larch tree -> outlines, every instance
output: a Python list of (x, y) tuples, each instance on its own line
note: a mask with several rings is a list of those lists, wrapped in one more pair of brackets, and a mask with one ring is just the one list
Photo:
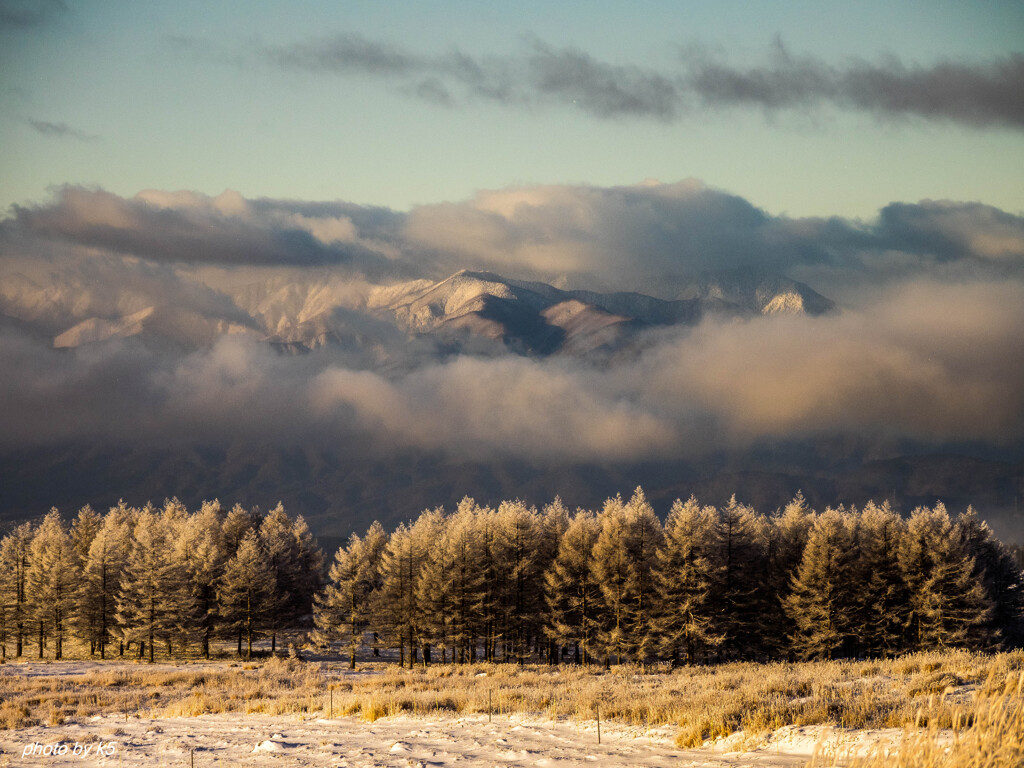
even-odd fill
[(536, 553), (539, 523), (536, 509), (527, 507), (521, 500), (500, 503), (495, 519), (500, 547), (502, 596), (501, 600), (506, 651), (503, 657), (508, 658), (510, 649), (512, 659), (522, 664), (529, 653), (529, 644), (537, 629), (540, 610), (540, 572), (537, 567)]
[(643, 666), (653, 647), (652, 619), (657, 613), (656, 591), (653, 574), (657, 551), (664, 540), (661, 526), (642, 490), (638, 488), (628, 503), (623, 503), (620, 496), (607, 501), (601, 515), (601, 532), (593, 551), (593, 571), (601, 590), (605, 611), (599, 638), (606, 654), (614, 653), (620, 663), (627, 656)]
[[(92, 653), (98, 652), (101, 659), (106, 659), (106, 648), (117, 636), (116, 610), (121, 577), (128, 560), (132, 527), (131, 514), (122, 501), (119, 506), (111, 509), (103, 519), (100, 528), (92, 540), (83, 566), (77, 622), (78, 631), (89, 640)], [(122, 644), (118, 653), (124, 653)]]
[(893, 656), (901, 650), (908, 619), (908, 592), (899, 565), (899, 552), (906, 525), (902, 518), (894, 512), (887, 501), (880, 505), (869, 501), (860, 512), (857, 525), (858, 557), (854, 567), (854, 580), (859, 586), (856, 599), (857, 637), (861, 652), (873, 656)]
[(226, 515), (222, 524), (222, 534), (225, 550), (224, 556), (226, 560), (234, 557), (242, 541), (250, 530), (258, 529), (261, 519), (258, 513), (249, 511), (240, 505), (236, 503)]
[(28, 601), (34, 621), (38, 628), (38, 658), (43, 658), (46, 636), (52, 636), (54, 640), (54, 658), (60, 660), (63, 656), (63, 645), (76, 605), (75, 595), (80, 576), (77, 559), (70, 536), (60, 517), (59, 513), (54, 507), (46, 516), (35, 532), (30, 548), (27, 584)]
[(969, 640), (978, 638), (989, 618), (991, 607), (982, 585), (975, 575), (975, 561), (954, 534), (953, 525), (944, 505), (939, 503), (932, 509), (921, 507), (914, 510), (908, 522), (899, 553), (900, 566), (909, 591), (910, 641), (914, 649), (939, 649), (963, 645)]
[(542, 652), (550, 665), (558, 662), (558, 644), (547, 629), (548, 605), (546, 598), (546, 577), (556, 559), (560, 542), (567, 530), (571, 520), (571, 513), (557, 495), (550, 504), (545, 505), (541, 511), (538, 527), (538, 537), (535, 554), (537, 579), (538, 616), (539, 631), (547, 642)]
[(986, 598), (992, 603), (992, 609), (987, 618), (978, 628), (978, 635), (987, 647), (1015, 648), (1024, 646), (1024, 575), (1010, 551), (997, 539), (988, 525), (980, 519), (973, 507), (969, 508), (959, 516), (954, 527), (954, 534), (965, 554), (974, 559), (973, 579), (983, 587)]
[(154, 662), (155, 644), (158, 638), (169, 644), (178, 630), (176, 604), (180, 597), (182, 572), (172, 557), (172, 545), (163, 515), (148, 504), (135, 518), (128, 561), (122, 573), (115, 616), (124, 642), (129, 645), (137, 643), (139, 659), (147, 655), (150, 662)]
[(251, 659), (254, 639), (268, 627), (270, 616), (276, 604), (276, 588), (273, 571), (267, 567), (267, 555), (262, 540), (255, 529), (250, 529), (244, 536), (233, 557), (227, 562), (219, 586), (218, 599), (226, 629), (237, 637), (238, 655), (242, 656), (243, 638), (246, 644), (245, 657)]
[(416, 586), (431, 545), (440, 533), (444, 513), (438, 509), (423, 512), (412, 525), (401, 525), (391, 536), (381, 558), (381, 586), (375, 597), (374, 615), (387, 630), (387, 635), (392, 647), (398, 646), (400, 666), (406, 663), (405, 649), (409, 651), (408, 659), (409, 667), (413, 668), (417, 660), (417, 647), (420, 642), (419, 627), (422, 617), (422, 609), (416, 597)]
[(765, 521), (749, 506), (738, 502), (734, 494), (724, 508), (719, 508), (713, 540), (712, 553), (714, 569), (712, 601), (717, 611), (711, 632), (723, 638), (718, 647), (721, 657), (732, 659), (757, 656), (764, 648), (762, 620), (767, 588), (763, 583), (765, 552)]
[(191, 610), (183, 618), (192, 618), (190, 635), (198, 639), (203, 657), (209, 658), (219, 613), (217, 601), (217, 586), (226, 566), (221, 514), (219, 503), (204, 502), (199, 511), (178, 524), (173, 543), (174, 559), (185, 572), (184, 587), (189, 594), (181, 596)]
[(594, 651), (593, 646), (599, 626), (600, 587), (592, 570), (592, 554), (601, 530), (601, 523), (591, 511), (579, 510), (574, 516), (561, 539), (555, 559), (545, 574), (546, 626), (550, 636), (560, 649), (573, 645), (576, 663), (590, 663)]
[(801, 562), (792, 581), (792, 589), (784, 604), (794, 626), (791, 645), (798, 655), (806, 659), (829, 659), (844, 646), (853, 630), (852, 621), (854, 617), (853, 550), (852, 522), (844, 512), (829, 508), (817, 518), (810, 532)]
[[(476, 661), (476, 640), (480, 633), (484, 576), (479, 566), (481, 559), (481, 544), (478, 525), (480, 510), (472, 499), (464, 498), (450, 517), (446, 520), (437, 553), (430, 556), (432, 573), (430, 580), (433, 584), (427, 610), (434, 612), (442, 603), (450, 614), (448, 633), (452, 649), (452, 661), (462, 663)], [(432, 594), (435, 589), (441, 589), (445, 594)]]
[(606, 501), (598, 517), (600, 531), (592, 551), (590, 568), (601, 595), (601, 610), (598, 615), (598, 631), (595, 639), (607, 667), (611, 662), (611, 656), (615, 654), (617, 662), (621, 663), (628, 650), (628, 637), (630, 600), (629, 585), (631, 576), (629, 554), (626, 543), (628, 537), (626, 509), (620, 495)]
[(364, 537), (353, 534), (346, 545), (338, 549), (329, 571), (327, 584), (323, 592), (317, 595), (314, 602), (314, 617), (317, 639), (328, 643), (338, 638), (349, 647), (349, 669), (356, 669), (356, 654), (371, 618), (371, 597), (378, 584), (379, 559), (387, 537), (379, 523), (375, 522)]
[(3, 624), (2, 655), (6, 660), (7, 650), (7, 633), (14, 634), (15, 654), (18, 658), (23, 655), (30, 619), (27, 590), (29, 585), (27, 581), (30, 559), (30, 549), (33, 536), (33, 527), (31, 523), (23, 523), (12, 530), (0, 543), (0, 608)]
[(658, 549), (654, 577), (659, 593), (659, 608), (654, 624), (661, 651), (668, 653), (674, 666), (679, 663), (681, 652), (685, 651), (687, 664), (696, 663), (698, 652), (717, 646), (722, 638), (713, 632), (714, 612), (712, 602), (713, 561), (711, 555), (717, 512), (712, 506), (701, 506), (693, 495), (684, 503), (676, 499), (666, 520), (664, 531), (664, 544)]
[(792, 581), (801, 562), (809, 533), (815, 521), (815, 512), (810, 507), (802, 493), (798, 491), (791, 501), (778, 513), (769, 520), (767, 548), (765, 562), (767, 568), (766, 585), (768, 594), (765, 604), (764, 622), (767, 626), (766, 641), (771, 655), (778, 657), (788, 648), (789, 640), (795, 629), (792, 619), (784, 608), (784, 601), (789, 594)]
[(102, 524), (102, 517), (88, 505), (84, 505), (79, 511), (75, 519), (72, 523), (70, 533), (72, 544), (77, 560), (80, 569), (84, 567), (92, 541), (97, 534)]

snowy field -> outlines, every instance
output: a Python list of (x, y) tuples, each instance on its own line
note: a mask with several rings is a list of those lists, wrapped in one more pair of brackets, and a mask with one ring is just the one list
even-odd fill
[[(851, 757), (894, 753), (907, 734), (900, 728), (843, 729), (824, 725), (786, 726), (752, 735), (739, 731), (688, 749), (676, 746), (680, 730), (675, 724), (646, 727), (602, 718), (599, 738), (596, 718), (497, 709), (489, 716), (489, 697), (483, 694), (488, 709), (464, 712), (444, 710), (368, 715), (366, 711), (342, 716), (342, 686), (365, 686), (358, 695), (365, 698), (393, 681), (431, 680), (428, 676), (394, 670), (392, 665), (352, 672), (338, 664), (267, 662), (259, 666), (218, 661), (143, 665), (125, 662), (62, 661), (0, 664), (0, 715), (19, 701), (35, 705), (32, 718), (0, 730), (0, 768), (7, 766), (312, 766), (333, 768), (371, 766), (603, 766), (769, 766), (840, 765)], [(279, 714), (250, 710), (178, 710), (181, 698), (196, 695), (194, 684), (212, 688), (224, 683), (218, 674), (242, 685), (263, 681), (273, 689), (294, 675), (315, 674), (321, 694), (327, 681), (339, 690), (332, 698), (300, 700), (304, 708)], [(454, 695), (457, 684), (484, 690), (496, 683), (511, 684), (522, 673), (512, 667), (493, 674), (473, 673), (469, 678), (433, 678), (440, 691)], [(71, 697), (109, 699), (90, 711), (70, 705)], [(61, 702), (65, 715), (54, 719), (51, 702)], [(273, 705), (272, 689), (253, 705)], [(940, 744), (949, 744), (950, 731), (935, 734)], [(617, 684), (640, 696), (626, 677)], [(564, 676), (554, 671), (541, 678), (550, 682)], [(576, 680), (603, 681), (600, 676), (584, 675)], [(218, 689), (223, 697), (239, 689)], [(148, 686), (129, 682), (136, 679), (149, 680)]]
[(486, 715), (430, 719), (405, 716), (388, 717), (369, 723), (355, 717), (331, 718), (255, 715), (210, 715), (182, 718), (99, 716), (84, 723), (34, 727), (0, 733), (0, 765), (263, 766), (368, 767), (372, 766), (419, 767), (455, 765), (471, 768), (499, 766), (648, 766), (652, 768), (690, 766), (804, 766), (817, 749), (819, 755), (863, 753), (875, 746), (895, 743), (901, 737), (898, 731), (858, 732), (818, 727), (784, 728), (750, 745), (737, 736), (698, 750), (679, 750), (672, 745), (673, 729), (631, 729), (602, 723), (601, 745), (597, 743), (596, 722), (543, 721), (519, 716), (495, 716), (490, 723)]

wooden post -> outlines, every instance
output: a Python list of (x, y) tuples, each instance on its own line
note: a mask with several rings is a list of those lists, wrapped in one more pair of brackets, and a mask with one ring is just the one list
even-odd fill
[(599, 704), (595, 705), (596, 710), (597, 730), (597, 742), (599, 746), (601, 743), (600, 716), (600, 711)]
[(492, 691), (490, 687), (488, 689), (488, 723), (492, 722)]

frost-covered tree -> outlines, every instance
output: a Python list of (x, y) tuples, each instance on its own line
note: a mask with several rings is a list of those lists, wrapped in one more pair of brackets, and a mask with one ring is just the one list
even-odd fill
[(135, 518), (128, 561), (122, 573), (116, 611), (116, 617), (123, 641), (129, 645), (137, 642), (139, 659), (148, 655), (148, 660), (153, 663), (155, 642), (159, 639), (170, 645), (174, 636), (179, 632), (178, 618), (181, 612), (178, 603), (182, 596), (183, 578), (182, 570), (172, 557), (172, 544), (166, 522), (177, 513), (175, 509), (166, 517), (148, 504)]
[(538, 602), (537, 612), (538, 632), (547, 640), (543, 650), (543, 655), (551, 665), (558, 662), (558, 644), (548, 630), (548, 604), (546, 598), (546, 577), (556, 558), (561, 540), (567, 530), (571, 520), (571, 514), (560, 498), (556, 496), (554, 500), (542, 508), (538, 525), (538, 536), (535, 553), (536, 571), (538, 577), (536, 591)]
[(601, 530), (601, 523), (592, 512), (579, 510), (572, 519), (562, 538), (554, 561), (545, 574), (545, 594), (547, 609), (547, 631), (559, 647), (573, 646), (576, 663), (590, 663), (594, 643), (599, 627), (600, 589), (592, 569), (592, 554)]
[(30, 618), (27, 591), (27, 581), (30, 559), (30, 549), (33, 536), (33, 526), (28, 522), (14, 528), (0, 543), (0, 613), (3, 622), (2, 655), (6, 659), (7, 649), (7, 635), (12, 634), (14, 638), (16, 656), (22, 656), (29, 628)]
[(59, 513), (54, 507), (46, 516), (36, 531), (31, 542), (27, 578), (27, 600), (34, 622), (38, 629), (38, 658), (43, 658), (46, 636), (52, 636), (54, 640), (54, 659), (63, 658), (63, 646), (76, 603), (75, 594), (80, 577), (77, 559), (70, 536), (60, 517)]
[(220, 506), (218, 502), (205, 502), (198, 513), (177, 521), (173, 543), (173, 558), (183, 571), (185, 577), (182, 588), (188, 592), (181, 598), (189, 608), (189, 614), (180, 618), (188, 622), (187, 634), (198, 639), (203, 657), (209, 659), (211, 642), (215, 634), (219, 611), (217, 600), (217, 587), (226, 565)]
[(299, 597), (296, 601), (295, 610), (299, 618), (311, 616), (313, 609), (313, 596), (323, 587), (324, 555), (302, 515), (297, 515), (292, 526), (292, 535), (296, 544), (296, 557), (294, 579), (295, 588)]
[(717, 512), (713, 507), (701, 505), (692, 495), (685, 503), (676, 500), (666, 520), (664, 531), (664, 544), (658, 549), (654, 575), (659, 594), (659, 609), (654, 624), (661, 651), (669, 653), (674, 665), (680, 661), (680, 652), (685, 652), (687, 663), (695, 663), (698, 651), (715, 647), (722, 639), (712, 631), (714, 615), (712, 600), (713, 562), (711, 554)]
[(363, 538), (353, 534), (346, 545), (337, 550), (329, 572), (328, 582), (324, 591), (315, 597), (314, 618), (318, 639), (328, 642), (339, 637), (349, 648), (349, 667), (355, 669), (356, 653), (371, 619), (371, 597), (379, 582), (380, 558), (388, 538), (379, 522), (374, 522)]
[(909, 640), (914, 649), (944, 648), (964, 645), (970, 640), (977, 639), (989, 618), (990, 606), (981, 584), (975, 576), (975, 562), (956, 535), (945, 507), (940, 502), (932, 509), (920, 507), (913, 511), (901, 542), (899, 561), (909, 592)]
[(257, 511), (248, 511), (237, 502), (226, 515), (222, 524), (222, 536), (225, 549), (224, 556), (226, 560), (234, 557), (242, 541), (250, 530), (259, 529), (261, 518)]
[(789, 594), (792, 581), (801, 562), (809, 533), (815, 519), (815, 513), (799, 490), (792, 500), (778, 513), (769, 520), (765, 558), (767, 570), (765, 582), (767, 594), (764, 607), (764, 618), (766, 641), (771, 655), (778, 656), (788, 649), (789, 641), (795, 630), (795, 625), (784, 607), (784, 601)]
[(764, 584), (765, 536), (766, 523), (750, 506), (739, 503), (733, 495), (727, 505), (719, 509), (713, 538), (712, 553), (715, 574), (712, 591), (712, 601), (717, 609), (711, 632), (723, 638), (719, 646), (720, 655), (726, 658), (757, 657), (764, 649), (763, 624), (762, 620), (766, 598), (766, 588)]
[(853, 548), (852, 521), (844, 512), (830, 508), (817, 517), (810, 532), (801, 562), (793, 578), (791, 592), (785, 601), (785, 607), (794, 625), (792, 644), (794, 651), (805, 659), (829, 659), (844, 646), (853, 630), (852, 621), (854, 617)]
[(242, 643), (244, 638), (246, 645), (246, 658), (252, 658), (253, 639), (268, 628), (269, 618), (276, 604), (276, 587), (273, 573), (267, 566), (267, 555), (260, 537), (255, 529), (250, 529), (243, 538), (235, 554), (226, 564), (219, 588), (218, 599), (222, 612), (225, 628), (237, 637), (238, 655), (242, 657)]
[(79, 568), (83, 568), (93, 539), (98, 532), (102, 524), (102, 517), (93, 510), (91, 506), (87, 505), (79, 510), (78, 514), (72, 524), (70, 534), (73, 547)]
[(404, 666), (406, 647), (409, 651), (409, 667), (413, 667), (417, 660), (417, 648), (421, 640), (419, 632), (423, 610), (416, 597), (416, 586), (431, 546), (440, 533), (443, 517), (440, 509), (423, 512), (412, 525), (401, 525), (390, 537), (381, 558), (381, 586), (375, 596), (374, 615), (380, 625), (384, 627), (391, 646), (399, 648), (399, 663)]
[(276, 590), (272, 603), (274, 607), (269, 616), (269, 627), (271, 634), (271, 653), (275, 652), (278, 633), (297, 619), (303, 610), (299, 566), (299, 548), (293, 530), (293, 522), (279, 502), (265, 517), (259, 526), (259, 535), (266, 558), (266, 566), (272, 575)]
[(886, 501), (881, 506), (869, 501), (860, 513), (857, 524), (858, 557), (854, 566), (854, 581), (858, 586), (856, 598), (856, 639), (862, 652), (874, 656), (892, 656), (901, 649), (908, 618), (908, 593), (899, 565), (898, 552), (907, 526), (900, 516), (894, 512)]
[(505, 659), (511, 657), (522, 664), (529, 653), (530, 640), (538, 632), (542, 596), (536, 552), (539, 535), (539, 523), (536, 510), (528, 507), (520, 500), (500, 504), (495, 518), (500, 554), (501, 586), (501, 602), (505, 643)]
[(99, 653), (101, 659), (106, 658), (106, 647), (117, 635), (116, 609), (121, 577), (128, 559), (132, 529), (132, 513), (122, 501), (105, 515), (98, 531), (92, 539), (82, 571), (82, 579), (78, 597), (79, 607), (76, 625), (79, 635), (88, 639), (91, 651)]
[(983, 587), (987, 599), (991, 602), (992, 608), (986, 620), (978, 629), (984, 643), (989, 646), (1020, 647), (1024, 644), (1024, 575), (1011, 553), (994, 535), (990, 527), (980, 519), (974, 507), (968, 507), (965, 513), (959, 516), (954, 527), (954, 534), (965, 554), (974, 559), (973, 579)]
[(639, 487), (629, 502), (624, 504), (620, 497), (608, 500), (600, 516), (601, 531), (592, 553), (592, 570), (601, 590), (604, 610), (598, 639), (606, 655), (614, 654), (620, 663), (625, 656), (643, 664), (654, 645), (651, 629), (652, 619), (657, 612), (656, 595), (653, 573), (657, 551), (663, 540), (661, 525)]

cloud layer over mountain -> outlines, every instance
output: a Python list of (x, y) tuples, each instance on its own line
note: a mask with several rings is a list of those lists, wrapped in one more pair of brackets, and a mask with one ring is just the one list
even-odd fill
[[(0, 227), (0, 393), (5, 404), (0, 421), (3, 448), (88, 441), (124, 444), (329, 443), (385, 458), (394, 451), (417, 450), (464, 458), (557, 463), (685, 459), (777, 441), (844, 439), (862, 447), (964, 443), (1010, 448), (1024, 439), (1024, 217), (972, 203), (931, 202), (891, 204), (872, 222), (775, 218), (735, 196), (692, 182), (617, 188), (539, 187), (482, 192), (468, 202), (420, 207), (406, 213), (342, 203), (313, 203), (149, 191), (128, 200), (98, 189), (63, 188), (48, 205), (16, 208)], [(841, 301), (837, 312), (808, 312), (813, 290), (778, 275), (783, 273)], [(510, 343), (554, 330), (565, 336), (545, 347)], [(498, 272), (446, 277), (465, 267)], [(690, 301), (696, 314), (667, 316)]]

